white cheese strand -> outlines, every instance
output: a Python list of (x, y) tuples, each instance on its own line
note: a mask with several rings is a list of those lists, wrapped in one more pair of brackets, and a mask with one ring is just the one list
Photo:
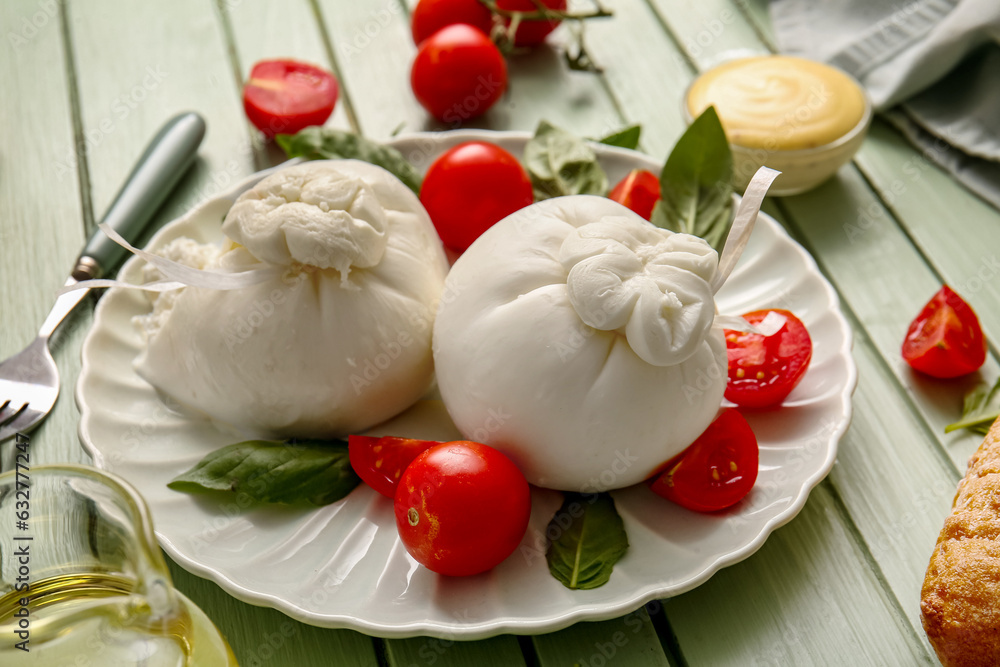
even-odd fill
[(725, 315), (717, 315), (714, 322), (715, 326), (727, 329), (741, 332), (758, 334), (769, 337), (775, 334), (785, 325), (787, 318), (779, 313), (773, 311), (768, 313), (762, 321), (755, 325), (752, 324), (741, 316)]
[(735, 267), (749, 240), (766, 192), (775, 179), (782, 172), (762, 166), (756, 172), (748, 185), (736, 212), (735, 218), (726, 241), (719, 261), (718, 272), (711, 283), (713, 295), (719, 291)]
[(240, 289), (267, 281), (281, 275), (285, 267), (273, 267), (237, 272), (223, 272), (198, 269), (134, 247), (112, 228), (103, 222), (99, 227), (109, 238), (133, 254), (143, 259), (158, 269), (168, 280), (139, 284), (133, 284), (122, 281), (105, 279), (80, 281), (72, 285), (63, 287), (58, 291), (59, 295), (73, 290), (103, 287), (118, 287), (158, 292), (168, 291), (189, 286), (218, 290), (229, 290)]

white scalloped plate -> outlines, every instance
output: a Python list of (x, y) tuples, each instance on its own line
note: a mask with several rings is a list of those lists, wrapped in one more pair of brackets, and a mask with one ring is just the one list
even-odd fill
[[(458, 639), (476, 639), (503, 633), (539, 633), (557, 630), (578, 621), (614, 618), (653, 599), (673, 596), (696, 587), (721, 568), (744, 559), (757, 550), (773, 530), (793, 518), (802, 508), (810, 491), (832, 468), (839, 439), (849, 424), (856, 371), (850, 351), (852, 337), (833, 290), (810, 257), (774, 220), (762, 213), (744, 257), (716, 299), (721, 313), (736, 314), (766, 307), (789, 308), (804, 321), (814, 341), (814, 357), (805, 378), (780, 409), (746, 413), (760, 441), (760, 474), (753, 492), (732, 510), (712, 516), (686, 511), (658, 497), (642, 485), (613, 492), (632, 545), (605, 586), (588, 592), (567, 590), (549, 575), (544, 557), (544, 529), (562, 499), (559, 493), (535, 489), (530, 527), (519, 550), (491, 572), (468, 578), (442, 578), (416, 564), (401, 546), (396, 533), (391, 502), (362, 485), (339, 503), (313, 510), (246, 507), (168, 490), (166, 483), (211, 450), (235, 441), (208, 423), (179, 416), (165, 407), (153, 389), (133, 372), (132, 363), (142, 344), (130, 318), (149, 310), (143, 294), (114, 288), (102, 298), (83, 350), (83, 368), (75, 394), (81, 411), (80, 438), (97, 466), (116, 472), (137, 486), (149, 502), (161, 546), (185, 569), (214, 581), (240, 600), (276, 608), (303, 622), (325, 627), (346, 627), (385, 637), (432, 635)], [(390, 142), (423, 171), (442, 150), (462, 141), (487, 139), (519, 156), (529, 135), (468, 130), (437, 134), (422, 133), (396, 138)], [(187, 215), (165, 226), (150, 243), (153, 248), (183, 234), (205, 242), (221, 239), (220, 222), (235, 196), (261, 178), (258, 173), (223, 196), (199, 205)], [(381, 432), (447, 440), (456, 434), (439, 402), (424, 401)], [(613, 184), (634, 167), (659, 171), (657, 161), (635, 152), (601, 146), (596, 148)], [(142, 261), (132, 258), (122, 271), (127, 280), (136, 281)]]

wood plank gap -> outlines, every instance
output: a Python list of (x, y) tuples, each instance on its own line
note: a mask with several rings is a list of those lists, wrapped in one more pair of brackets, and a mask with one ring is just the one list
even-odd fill
[[(222, 40), (227, 54), (229, 58), (237, 96), (242, 100), (244, 84), (242, 63), (240, 59), (232, 23), (229, 17), (227, 7), (230, 1), (224, 0), (217, 0), (214, 4), (222, 35)], [(248, 119), (244, 117), (248, 141), (254, 156), (254, 162), (261, 169), (265, 168), (271, 164), (268, 159), (268, 146), (261, 139), (261, 135)]]
[[(606, 73), (602, 70), (592, 75), (599, 77), (600, 84), (605, 91), (614, 111), (616, 112), (621, 128), (625, 128), (631, 124), (624, 108), (615, 94), (613, 88), (607, 78)], [(637, 150), (644, 153), (642, 141), (640, 134), (640, 141)], [(594, 137), (595, 140), (599, 140), (603, 137)]]
[(658, 599), (646, 605), (648, 615), (665, 654), (672, 667), (689, 667), (685, 658), (678, 639), (666, 615), (664, 603)]
[(58, 8), (60, 29), (63, 46), (65, 70), (73, 130), (78, 183), (81, 203), (81, 211), (85, 237), (89, 237), (96, 229), (96, 225), (93, 207), (90, 177), (87, 158), (86, 140), (83, 129), (82, 114), (72, 39), (66, 7), (66, 0), (59, 0)]
[[(923, 416), (912, 395), (904, 385), (883, 354), (876, 349), (875, 360), (891, 378), (907, 408), (918, 423), (920, 429), (926, 434), (929, 441), (934, 443), (935, 454), (944, 462), (945, 468), (953, 473), (953, 481), (957, 484), (958, 480), (964, 475), (964, 471), (960, 470), (949, 455), (941, 438)], [(825, 278), (830, 275), (820, 256), (804, 237), (798, 228), (798, 223), (795, 218), (786, 208), (780, 198), (775, 198), (774, 203), (781, 213), (783, 225), (795, 241), (804, 247), (817, 264)], [(836, 286), (836, 281), (828, 278), (837, 293), (840, 308), (848, 321), (854, 336), (857, 337), (859, 331), (866, 339), (871, 340), (864, 325), (847, 300)]]
[[(945, 469), (951, 473), (953, 483), (957, 485), (959, 481), (965, 474), (965, 470), (960, 470), (954, 461), (949, 455), (940, 437), (921, 415), (919, 408), (913, 398), (912, 394), (908, 391), (883, 355), (873, 345), (875, 362), (891, 378), (893, 383), (898, 388), (898, 394), (921, 431), (925, 433), (928, 441), (935, 443), (934, 452), (943, 464)], [(851, 308), (842, 301), (841, 307), (853, 331), (863, 330), (863, 325)], [(871, 338), (865, 335), (868, 340)]]
[(665, 18), (656, 4), (651, 0), (645, 0), (646, 4), (657, 20), (664, 32), (673, 44), (677, 52), (682, 55), (693, 75), (699, 72), (697, 63), (671, 28), (669, 23)]
[(841, 516), (843, 522), (848, 534), (854, 539), (861, 554), (897, 615), (909, 630), (913, 643), (921, 648), (929, 662), (932, 658), (927, 652), (925, 643), (914, 627), (886, 577), (879, 563), (870, 550), (867, 542), (857, 526), (834, 481), (828, 476), (820, 483), (827, 488), (834, 506)]
[(409, 20), (411, 16), (411, 11), (406, 0), (397, 0), (397, 5), (401, 8), (403, 13), (407, 18)]
[(331, 38), (327, 30), (325, 21), (317, 0), (308, 0), (317, 22), (323, 45), (328, 57), (330, 65), (340, 84), (340, 97), (349, 123), (353, 131), (358, 134), (362, 134), (350, 93), (344, 84), (345, 80), (335, 52)]
[(770, 36), (761, 27), (755, 17), (750, 10), (746, 0), (734, 0), (735, 5), (753, 31), (764, 45), (773, 53), (777, 53), (778, 49), (776, 44)]
[[(913, 235), (908, 226), (902, 223), (902, 217), (896, 207), (882, 195), (882, 191), (877, 185), (877, 178), (858, 160), (854, 158), (853, 163), (870, 189), (877, 195), (882, 205), (900, 230), (927, 265), (933, 274), (939, 281), (943, 285), (947, 283), (941, 270), (926, 252), (923, 247)], [(1000, 341), (996, 341), (986, 338), (990, 354), (996, 358), (1000, 358)], [(901, 134), (897, 127), (887, 123), (893, 132)]]
[(227, 0), (216, 0), (215, 5), (216, 10), (221, 29), (226, 51), (229, 57), (234, 80), (238, 94), (242, 97), (243, 83), (243, 69), (240, 60), (233, 29), (226, 7), (228, 4)]
[(530, 636), (518, 635), (516, 638), (522, 653), (526, 667), (540, 667), (540, 660), (534, 645)]
[(385, 641), (383, 638), (373, 636), (370, 637), (376, 661), (378, 667), (390, 667), (390, 663), (387, 654), (387, 649)]

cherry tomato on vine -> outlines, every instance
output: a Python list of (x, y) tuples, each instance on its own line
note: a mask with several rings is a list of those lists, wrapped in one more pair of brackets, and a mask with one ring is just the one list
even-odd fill
[(515, 156), (496, 145), (485, 142), (468, 142), (452, 147), (437, 158), (427, 171), (421, 189), (420, 198), (445, 245), (456, 252), (462, 252), (486, 230), (501, 219), (533, 202), (533, 193), (530, 178)]
[(651, 172), (644, 170), (634, 169), (614, 187), (609, 194), (609, 198), (625, 206), (645, 219), (650, 220), (654, 206), (661, 197), (659, 178)]
[(493, 568), (511, 554), (520, 542), (526, 530), (530, 513), (530, 489), (522, 473), (504, 454), (486, 445), (465, 441), (438, 444), (420, 454), (405, 471), (396, 492), (394, 507), (397, 526), (402, 542), (413, 558), (431, 570), (444, 575), (461, 576), (476, 574)]
[(492, 14), (484, 5), (476, 0), (420, 0), (412, 12), (411, 19), (411, 28), (414, 42), (418, 45), (439, 30), (449, 25), (460, 23), (470, 25), (478, 29), (486, 35), (490, 35), (492, 24)]
[(269, 138), (280, 133), (293, 134), (310, 125), (322, 125), (331, 115), (338, 97), (339, 88), (336, 80), (332, 74), (316, 66), (292, 60), (264, 60), (255, 64), (243, 89), (243, 98), (246, 115), (253, 124)]
[(454, 24), (437, 31), (420, 44), (411, 69), (411, 87), (418, 101), (438, 120), (454, 124), (482, 115), (503, 95), (508, 81), (506, 63), (500, 52), (490, 39), (474, 27), (463, 24)]
[(783, 401), (801, 380), (807, 370), (812, 354), (812, 342), (807, 330), (800, 320), (788, 310), (768, 309), (744, 314), (743, 318), (755, 325), (763, 321), (769, 313), (774, 312), (784, 317), (786, 322), (775, 334), (766, 337), (760, 334), (725, 330), (728, 360), (728, 381), (724, 397), (739, 406), (759, 408), (776, 405)]
[(378, 437), (350, 435), (348, 439), (349, 458), (352, 467), (362, 480), (380, 494), (393, 499), (400, 479), (407, 466), (421, 453), (430, 447), (442, 443), (435, 441), (418, 440), (388, 436)]
[(750, 492), (758, 476), (759, 450), (755, 435), (744, 417), (736, 409), (727, 409), (719, 416), (694, 443), (667, 464), (664, 472), (650, 480), (651, 489), (656, 493), (688, 509), (703, 512), (718, 511), (736, 504)]
[(902, 357), (915, 369), (936, 378), (953, 378), (973, 372), (982, 366), (986, 359), (987, 345), (978, 318), (972, 308), (958, 295), (945, 284), (924, 307), (910, 325), (902, 346)]
[[(530, 20), (521, 22), (516, 31), (514, 42), (516, 46), (532, 46), (542, 43), (548, 35), (560, 24), (562, 20)], [(499, 9), (513, 11), (533, 12), (537, 10), (533, 0), (497, 0), (496, 4)], [(558, 11), (565, 12), (567, 8), (567, 0), (541, 0), (547, 8)], [(509, 26), (509, 20), (505, 20), (505, 24)]]

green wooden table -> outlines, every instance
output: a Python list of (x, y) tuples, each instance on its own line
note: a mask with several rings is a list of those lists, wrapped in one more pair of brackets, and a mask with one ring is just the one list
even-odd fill
[[(461, 642), (427, 638), (383, 640), (348, 630), (319, 629), (235, 600), (215, 585), (173, 566), (176, 585), (204, 608), (228, 637), (242, 665), (543, 665), (894, 665), (937, 664), (920, 625), (918, 602), (923, 573), (958, 480), (980, 438), (964, 433), (943, 434), (943, 426), (957, 417), (965, 390), (999, 375), (995, 347), (979, 375), (945, 383), (915, 377), (900, 358), (899, 348), (909, 321), (944, 281), (972, 303), (992, 344), (1000, 340), (1000, 215), (942, 173), (883, 122), (877, 120), (856, 160), (823, 186), (804, 195), (767, 201), (766, 207), (813, 256), (838, 291), (855, 334), (854, 355), (860, 372), (852, 426), (840, 444), (837, 464), (798, 517), (772, 535), (758, 554), (717, 574), (697, 589), (616, 620), (582, 623), (552, 634)], [(198, 110), (210, 126), (197, 163), (158, 218), (167, 221), (246, 175), (282, 160), (273, 148), (257, 143), (241, 108), (240, 85), (250, 66), (261, 58), (287, 56), (323, 64), (338, 73), (343, 93), (329, 125), (384, 139), (402, 124), (405, 131), (443, 128), (429, 119), (410, 94), (408, 78), (413, 49), (403, 0), (172, 0), (168, 2), (20, 0), (0, 2), (0, 82), (0, 359), (20, 349), (32, 338), (77, 253), (148, 139), (164, 120), (182, 110)], [(765, 0), (608, 0), (617, 15), (588, 27), (588, 45), (604, 74), (569, 72), (555, 50), (548, 48), (511, 60), (510, 93), (475, 128), (532, 130), (542, 117), (586, 136), (600, 136), (630, 123), (643, 124), (642, 150), (663, 157), (684, 128), (679, 100), (689, 80), (726, 50), (774, 48)], [(64, 392), (53, 413), (34, 434), (34, 463), (87, 460), (76, 437), (78, 414), (71, 396), (92, 314), (83, 311), (65, 326), (55, 346)]]

